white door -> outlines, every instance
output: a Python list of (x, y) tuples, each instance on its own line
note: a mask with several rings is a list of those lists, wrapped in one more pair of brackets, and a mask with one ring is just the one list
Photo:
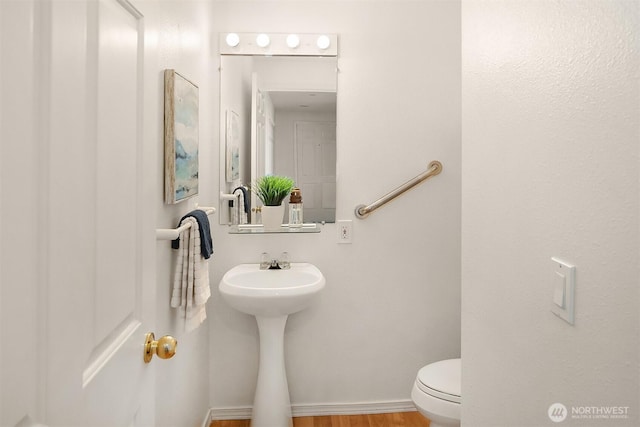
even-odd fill
[[(257, 178), (264, 175), (264, 147), (266, 124), (264, 113), (264, 103), (263, 92), (259, 89), (258, 75), (254, 72), (252, 75), (252, 90), (251, 115), (251, 186), (255, 183)], [(259, 207), (257, 194), (251, 191), (251, 208), (252, 206), (251, 221), (252, 224), (258, 224), (261, 222), (255, 208)]]
[(37, 123), (33, 124), (40, 149), (34, 155), (39, 166), (36, 204), (39, 210), (37, 226), (23, 230), (27, 238), (37, 232), (38, 245), (30, 255), (35, 254), (33, 266), (39, 269), (38, 295), (35, 301), (38, 339), (36, 345), (37, 386), (37, 409), (33, 419), (50, 426), (103, 426), (107, 427), (152, 426), (154, 422), (153, 364), (143, 363), (143, 342), (154, 318), (154, 232), (153, 193), (143, 191), (146, 180), (153, 177), (143, 145), (143, 17), (125, 0), (49, 1), (33, 3), (35, 50), (38, 56), (34, 68)]
[(144, 335), (150, 329), (155, 301), (153, 289), (153, 256), (155, 244), (151, 195), (143, 192), (143, 181), (152, 171), (144, 171), (143, 146), (143, 17), (124, 0), (81, 1), (51, 2), (51, 73), (49, 135), (50, 140), (48, 240), (49, 252), (48, 315), (47, 424), (63, 426), (123, 426), (153, 425), (153, 373), (142, 360)]
[(296, 181), (302, 192), (304, 211), (304, 222), (335, 222), (336, 174), (336, 122), (295, 122), (295, 131)]
[[(275, 114), (274, 109), (269, 93), (263, 90), (260, 85), (258, 74), (254, 72), (252, 76), (251, 141), (251, 184), (255, 183), (258, 178), (267, 175), (272, 175), (274, 172), (274, 139), (275, 127), (274, 118)], [(251, 207), (259, 207), (259, 201), (255, 192), (251, 192)], [(254, 211), (251, 216), (251, 224), (261, 223)]]

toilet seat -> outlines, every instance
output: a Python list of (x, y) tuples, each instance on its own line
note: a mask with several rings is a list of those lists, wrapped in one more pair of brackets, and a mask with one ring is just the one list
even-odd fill
[(418, 372), (416, 384), (421, 391), (434, 397), (440, 399), (450, 402), (460, 404), (461, 400), (461, 358), (456, 359), (452, 359), (436, 362), (423, 367)]

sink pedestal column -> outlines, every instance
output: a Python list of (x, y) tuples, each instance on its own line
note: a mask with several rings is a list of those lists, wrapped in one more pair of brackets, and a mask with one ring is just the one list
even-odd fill
[(260, 341), (259, 358), (259, 366), (257, 383), (252, 414), (251, 427), (292, 427), (291, 407), (285, 368), (284, 353), (284, 334), (285, 326), (288, 315), (274, 317), (256, 316), (259, 332)]

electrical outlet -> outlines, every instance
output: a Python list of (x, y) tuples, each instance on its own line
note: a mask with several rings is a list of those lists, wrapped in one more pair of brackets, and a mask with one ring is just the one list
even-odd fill
[(352, 243), (352, 220), (341, 220), (337, 221), (338, 243), (344, 244), (348, 244)]

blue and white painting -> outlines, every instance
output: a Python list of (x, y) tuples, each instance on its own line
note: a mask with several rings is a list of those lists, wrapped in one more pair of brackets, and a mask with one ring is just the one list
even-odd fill
[(173, 153), (166, 153), (173, 156), (173, 170), (166, 171), (171, 175), (172, 181), (167, 183), (169, 191), (166, 192), (167, 203), (175, 203), (198, 194), (198, 131), (199, 125), (198, 110), (198, 87), (177, 73), (173, 72), (174, 79), (173, 84), (173, 105), (165, 105), (165, 108), (169, 107), (171, 115), (165, 118), (170, 120), (173, 128), (172, 139), (170, 133), (165, 135), (167, 144), (173, 139)]

